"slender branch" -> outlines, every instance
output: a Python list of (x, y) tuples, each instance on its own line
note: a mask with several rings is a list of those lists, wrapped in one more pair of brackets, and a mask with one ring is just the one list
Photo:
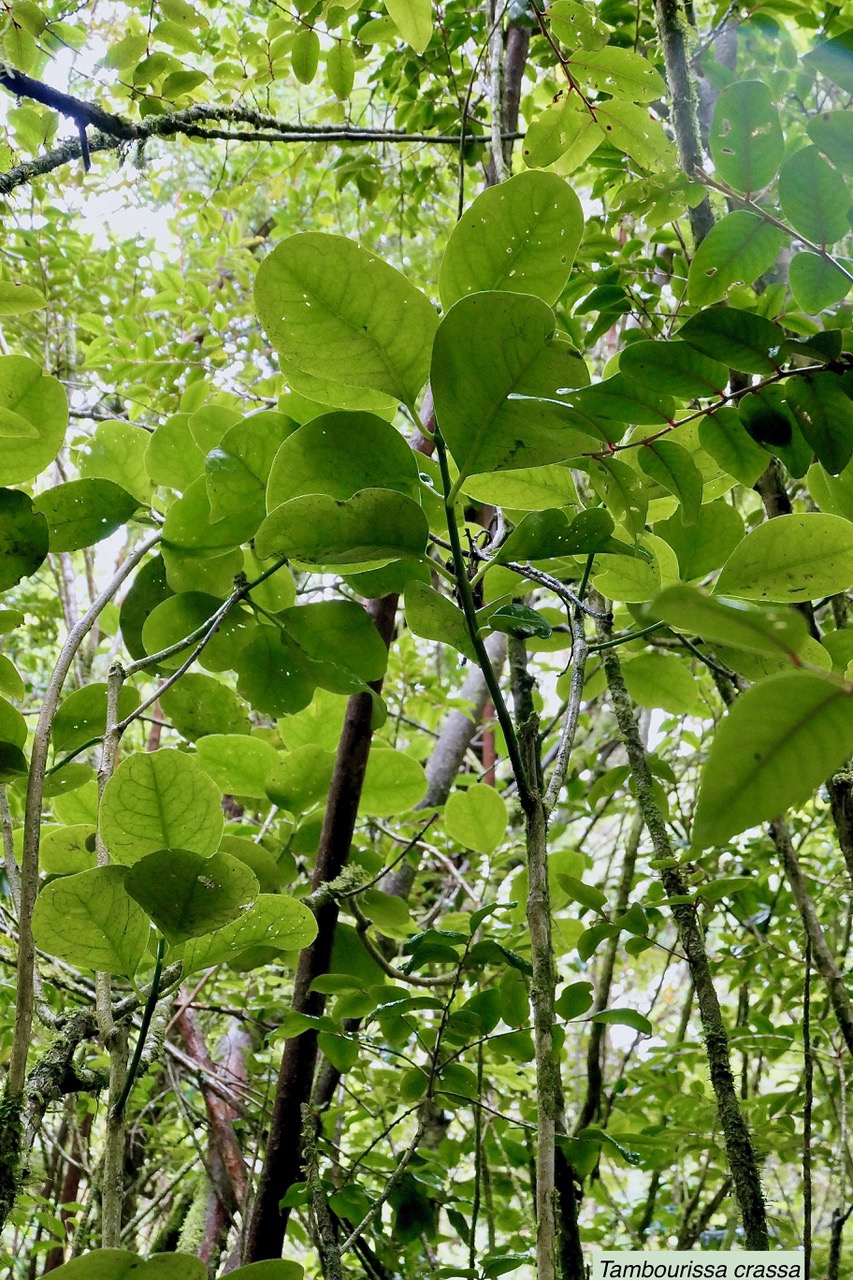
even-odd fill
[(165, 938), (161, 935), (158, 940), (154, 971), (147, 1001), (145, 1006), (134, 1052), (121, 1093), (113, 1108), (113, 1118), (120, 1121), (139, 1069), (148, 1032), (157, 1002), (165, 948)]
[(803, 992), (802, 1028), (804, 1067), (804, 1094), (802, 1156), (803, 1190), (803, 1229), (804, 1275), (808, 1278), (811, 1274), (812, 1236), (812, 1155), (811, 1150), (812, 1136), (813, 1086), (814, 1067), (811, 1040), (810, 1006), (811, 1002), (811, 945), (807, 935), (805, 949), (805, 968)]
[[(603, 662), (615, 715), (636, 786), (639, 805), (657, 857), (666, 862), (661, 877), (667, 896), (677, 901), (671, 907), (681, 945), (686, 954), (697, 997), (711, 1078), (724, 1138), (725, 1149), (743, 1221), (746, 1247), (764, 1252), (769, 1246), (766, 1212), (761, 1186), (757, 1155), (739, 1103), (729, 1056), (729, 1043), (700, 925), (693, 905), (678, 901), (685, 896), (686, 888), (681, 871), (677, 867), (665, 820), (655, 797), (653, 778), (626, 687), (617, 653), (612, 648), (603, 650)], [(604, 643), (611, 638), (610, 622), (598, 624), (599, 636)]]
[(754, 213), (764, 221), (782, 232), (790, 239), (798, 241), (811, 251), (833, 265), (848, 281), (853, 282), (853, 273), (822, 245), (809, 239), (749, 197), (741, 195), (723, 183), (704, 172), (697, 172), (697, 179), (705, 185), (721, 192), (739, 207)]
[(447, 524), (457, 581), (457, 586), (470, 637), (504, 736), (523, 806), (530, 803), (531, 796), (530, 785), (522, 759), (515, 729), (487, 651), (479, 632), (472, 592), (457, 524), (446, 450), (440, 431), (436, 428), (434, 436), (444, 489)]
[(157, 532), (134, 550), (71, 631), (64, 644), (45, 692), (33, 740), (24, 824), (23, 854), (21, 872), (21, 905), (19, 923), (20, 932), (14, 1040), (11, 1052), (7, 1087), (8, 1095), (19, 1094), (24, 1084), (27, 1054), (31, 1036), (33, 1009), (33, 981), (35, 954), (31, 923), (37, 888), (41, 820), (45, 773), (53, 721), (64, 681), (83, 641), (104, 608), (112, 599), (122, 584), (160, 539)]
[[(86, 169), (91, 154), (109, 151), (123, 151), (132, 143), (143, 143), (150, 138), (182, 136), (197, 140), (260, 143), (345, 143), (349, 145), (390, 144), (433, 144), (459, 147), (461, 152), (465, 142), (472, 140), (470, 135), (440, 135), (348, 126), (291, 124), (245, 107), (198, 104), (185, 109), (136, 121), (109, 112), (95, 105), (56, 90), (33, 78), (4, 67), (0, 85), (18, 97), (26, 97), (50, 107), (73, 119), (78, 126), (78, 137), (64, 141), (33, 159), (15, 166), (0, 176), (0, 195), (7, 195), (20, 186), (81, 158)], [(249, 130), (212, 128), (206, 123), (212, 121), (249, 125)], [(513, 130), (503, 135), (503, 141), (512, 141), (524, 136)]]
[(570, 758), (573, 748), (584, 690), (586, 663), (589, 651), (583, 629), (582, 619), (578, 617), (575, 624), (575, 631), (572, 649), (572, 669), (569, 694), (556, 757), (543, 802), (546, 815), (550, 815), (556, 804), (565, 779)]

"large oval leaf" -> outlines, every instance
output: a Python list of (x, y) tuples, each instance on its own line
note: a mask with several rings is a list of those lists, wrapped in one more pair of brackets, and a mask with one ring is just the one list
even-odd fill
[(33, 931), (37, 946), (76, 967), (132, 977), (144, 955), (149, 933), (149, 923), (144, 911), (128, 894), (124, 883), (127, 870), (123, 867), (110, 866), (95, 868), (51, 881), (39, 893), (33, 916)]
[(438, 320), (432, 305), (401, 273), (345, 237), (315, 233), (297, 233), (279, 244), (260, 266), (255, 285), (255, 302), (262, 326), (284, 360), (309, 374), (351, 386), (364, 387), (383, 392), (411, 406), (428, 377), (430, 347)]
[(134, 754), (121, 763), (105, 787), (100, 808), (101, 836), (114, 861), (131, 865), (149, 853), (165, 848), (190, 848), (202, 855), (212, 854), (219, 845), (223, 826), (219, 788), (190, 756), (171, 748), (147, 753)]
[(850, 194), (843, 177), (821, 154), (816, 146), (809, 146), (797, 152), (786, 160), (779, 174), (778, 193), (784, 216), (798, 232), (819, 245), (834, 244), (850, 231)]
[(751, 531), (736, 548), (722, 570), (716, 585), (717, 593), (744, 599), (786, 603), (791, 601), (812, 600), (847, 590), (853, 583), (853, 524), (839, 516), (809, 513), (785, 515), (767, 521)]
[(769, 87), (761, 81), (747, 80), (733, 83), (721, 92), (716, 104), (709, 139), (709, 144), (717, 175), (736, 191), (750, 195), (764, 188), (775, 178), (784, 154), (784, 140), (777, 110)]
[(325, 494), (340, 499), (348, 499), (361, 489), (391, 489), (413, 496), (418, 488), (418, 467), (415, 455), (400, 433), (382, 418), (368, 412), (340, 412), (320, 415), (304, 425), (286, 440), (276, 454), (269, 476), (266, 496), (267, 510), (271, 511), (289, 500), (309, 494)]
[(53, 461), (63, 444), (68, 417), (66, 392), (57, 379), (43, 374), (39, 366), (31, 359), (19, 356), (0, 356), (0, 484), (14, 484), (31, 480)]
[(748, 210), (738, 210), (728, 214), (712, 227), (695, 254), (688, 273), (688, 297), (692, 306), (706, 306), (722, 299), (732, 285), (739, 283), (751, 284), (772, 266), (784, 242), (783, 233)]
[(258, 896), (258, 881), (246, 863), (221, 851), (208, 857), (179, 848), (163, 848), (135, 862), (126, 875), (125, 889), (136, 900), (173, 946), (214, 931), (226, 925), (248, 910)]
[[(0, 492), (0, 590), (5, 590), (16, 585), (23, 578), (34, 574), (46, 558), (49, 547), (49, 530), (45, 517), (35, 509), (32, 499), (26, 494), (18, 490), (2, 488)], [(0, 461), (2, 461), (2, 440), (0, 440)]]
[(438, 423), (463, 479), (471, 473), (539, 466), (564, 460), (601, 447), (601, 441), (584, 431), (587, 421), (560, 404), (528, 399), (508, 400), (507, 396), (555, 397), (560, 387), (585, 386), (589, 379), (584, 365), (566, 344), (555, 340), (554, 312), (537, 298), (494, 291), (471, 295), (458, 301), (442, 320), (434, 343), (431, 382)]
[(342, 502), (324, 494), (307, 495), (282, 504), (264, 520), (255, 539), (256, 552), (263, 558), (279, 554), (309, 564), (346, 565), (352, 573), (357, 565), (367, 566), (403, 558), (418, 558), (425, 551), (429, 529), (425, 514), (417, 503), (399, 493), (381, 489), (364, 489)]
[(717, 730), (702, 776), (693, 835), (693, 844), (698, 850), (724, 841), (747, 828), (776, 817), (807, 800), (817, 786), (853, 753), (853, 693), (849, 688), (821, 676), (802, 671), (792, 671), (768, 678), (740, 695)]
[(557, 175), (530, 170), (482, 192), (456, 224), (444, 252), (439, 275), (440, 296), (445, 309), (468, 294), (490, 290), (500, 290), (535, 295), (551, 306), (557, 301), (570, 273), (583, 230), (583, 213), (579, 199), (565, 181)]
[(260, 946), (273, 948), (280, 951), (293, 952), (310, 945), (318, 933), (314, 914), (305, 905), (286, 895), (260, 894), (250, 908), (231, 923), (216, 931), (188, 942), (181, 957), (185, 976), (202, 969), (235, 959), (247, 949)]
[(139, 505), (137, 499), (111, 480), (101, 479), (83, 479), (58, 485), (37, 496), (34, 506), (48, 521), (51, 551), (71, 551), (92, 545), (108, 537), (130, 519)]

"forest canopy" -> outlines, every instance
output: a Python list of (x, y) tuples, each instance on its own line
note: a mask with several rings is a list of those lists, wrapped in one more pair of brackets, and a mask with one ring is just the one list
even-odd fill
[(706, 1275), (718, 1250), (750, 1250), (751, 1275), (794, 1274), (761, 1253), (799, 1250), (803, 1277), (843, 1278), (853, 1182), (849, 1111), (853, 1009), (848, 973), (853, 929), (853, 199), (853, 4), (789, 0), (488, 0), (478, 8), (447, 0), (9, 0), (0, 7), (0, 1004), (0, 1267), (10, 1279), (126, 1280), (133, 1274), (169, 1280), (585, 1279), (599, 1250), (676, 1250)]

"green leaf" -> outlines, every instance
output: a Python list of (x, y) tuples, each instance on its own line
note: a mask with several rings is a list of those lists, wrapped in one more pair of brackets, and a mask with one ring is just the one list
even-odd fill
[(759, 80), (742, 80), (731, 84), (720, 93), (716, 103), (709, 138), (709, 145), (717, 176), (736, 191), (750, 196), (761, 190), (774, 180), (784, 156), (784, 140), (777, 110), (770, 89)]
[(175, 500), (169, 508), (162, 530), (164, 545), (190, 556), (210, 557), (222, 554), (249, 540), (256, 531), (264, 516), (263, 489), (257, 485), (253, 500), (235, 505), (223, 504), (221, 487), (217, 495), (220, 510), (225, 506), (226, 514), (216, 519), (212, 511), (207, 477), (201, 476), (190, 483), (183, 495)]
[(628, 345), (620, 356), (619, 366), (621, 371), (638, 384), (674, 394), (682, 398), (717, 397), (724, 392), (728, 382), (728, 371), (723, 365), (701, 354), (684, 342), (641, 340)]
[(16, 282), (0, 281), (0, 316), (4, 316), (24, 314), (47, 307), (47, 301), (42, 292), (32, 286)]
[(718, 879), (702, 885), (698, 891), (701, 897), (709, 901), (720, 901), (733, 896), (743, 890), (753, 890), (757, 887), (755, 877), (745, 876), (731, 876)]
[[(387, 667), (387, 650), (369, 615), (361, 605), (349, 600), (329, 600), (281, 610), (276, 617), (289, 637), (309, 659), (308, 672), (318, 684), (324, 683), (323, 675), (329, 676), (331, 667), (338, 671), (352, 673), (361, 681), (372, 682), (381, 680)], [(349, 692), (353, 688), (352, 681), (345, 678), (346, 688), (333, 687), (331, 692)], [(320, 671), (315, 664), (324, 664)]]
[(444, 817), (445, 829), (450, 837), (464, 846), (487, 855), (493, 853), (504, 839), (508, 821), (507, 804), (493, 786), (480, 783), (475, 783), (463, 790), (453, 791), (445, 806)]
[(678, 337), (697, 351), (729, 367), (745, 372), (766, 375), (778, 372), (784, 361), (785, 332), (776, 324), (762, 316), (730, 306), (717, 306), (699, 312), (687, 320), (678, 331)]
[(295, 814), (304, 813), (326, 797), (335, 765), (335, 753), (309, 745), (285, 754), (267, 780), (267, 793), (271, 802)]
[(608, 141), (631, 157), (642, 170), (657, 170), (673, 159), (672, 144), (666, 135), (660, 122), (651, 116), (647, 108), (632, 102), (610, 98), (596, 103), (596, 119)]
[(76, 967), (132, 977), (143, 957), (148, 940), (149, 924), (144, 912), (129, 896), (125, 888), (126, 868), (109, 866), (95, 868), (52, 881), (43, 887), (37, 899), (33, 917), (33, 930), (36, 943), (41, 949)]
[(566, 395), (566, 403), (575, 409), (593, 417), (637, 425), (660, 425), (670, 423), (674, 415), (674, 401), (670, 395), (652, 390), (621, 373), (618, 373), (590, 387)]
[(310, 374), (348, 385), (381, 391), (411, 406), (428, 377), (430, 345), (437, 325), (437, 316), (429, 301), (392, 267), (344, 237), (314, 233), (298, 233), (281, 242), (259, 267), (255, 285), (255, 300), (260, 322), (283, 360)]
[(804, 437), (813, 448), (820, 462), (831, 474), (836, 475), (845, 468), (853, 456), (853, 403), (843, 390), (841, 379), (836, 374), (826, 372), (814, 374), (804, 373), (786, 380), (785, 395), (788, 406), (793, 413)]
[(819, 44), (804, 56), (803, 61), (815, 71), (833, 81), (847, 93), (853, 93), (853, 29), (849, 29), (836, 36)]
[(557, 0), (547, 8), (547, 16), (552, 32), (559, 41), (571, 49), (579, 47), (589, 50), (600, 49), (609, 42), (610, 32), (607, 26), (591, 11), (585, 5), (574, 0)]
[(39, 495), (34, 502), (35, 509), (41, 512), (48, 521), (51, 551), (70, 551), (92, 545), (108, 537), (129, 520), (138, 508), (138, 500), (112, 481), (101, 479), (83, 479), (58, 485)]
[(196, 443), (190, 428), (190, 414), (178, 413), (166, 419), (149, 438), (145, 453), (145, 466), (154, 484), (163, 485), (183, 492), (203, 474), (205, 455)]
[(813, 451), (802, 435), (796, 420), (787, 403), (784, 392), (779, 386), (766, 386), (742, 397), (738, 402), (738, 414), (751, 437), (770, 454), (781, 458), (793, 476), (800, 477), (807, 471), (813, 459)]
[(401, 751), (375, 745), (371, 750), (365, 776), (359, 810), (364, 816), (385, 817), (401, 814), (417, 806), (427, 793), (427, 781), (422, 767), (418, 761)]
[(20, 24), (11, 23), (7, 28), (3, 40), (3, 46), (6, 57), (12, 66), (26, 73), (34, 72), (39, 60), (39, 51), (34, 38), (26, 28)]
[(724, 298), (730, 287), (739, 283), (751, 284), (773, 265), (784, 242), (783, 233), (765, 222), (757, 215), (745, 210), (737, 210), (726, 215), (712, 227), (695, 253), (688, 272), (688, 297), (691, 305), (698, 307), (707, 306)]
[(809, 513), (785, 515), (765, 522), (750, 532), (734, 551), (722, 570), (715, 589), (718, 594), (747, 599), (786, 603), (795, 600), (812, 600), (846, 590), (853, 579), (853, 524), (837, 516)]
[(522, 146), (522, 154), (526, 165), (532, 169), (541, 169), (560, 160), (563, 172), (570, 172), (584, 161), (603, 141), (603, 132), (591, 113), (577, 101), (576, 95), (567, 95), (560, 97), (533, 119), (528, 128)]
[(184, 1253), (153, 1254), (147, 1262), (135, 1254), (122, 1250), (100, 1249), (75, 1258), (56, 1269), (61, 1280), (204, 1280), (205, 1273), (204, 1266), (199, 1259)]
[(140, 905), (172, 946), (212, 932), (230, 923), (247, 911), (258, 896), (258, 881), (246, 863), (220, 851), (206, 857), (179, 847), (160, 849), (136, 861), (126, 874), (125, 889)]
[(19, 701), (23, 700), (26, 695), (26, 688), (22, 678), (12, 661), (4, 655), (0, 655), (0, 693)]
[[(666, 87), (662, 78), (650, 60), (631, 49), (621, 48), (611, 44), (599, 50), (587, 49), (575, 51), (569, 62), (569, 71), (582, 82), (586, 81), (600, 92), (612, 95), (617, 93), (635, 103), (651, 102), (666, 94)], [(601, 104), (596, 102), (596, 114)]]
[(289, 896), (277, 894), (260, 894), (252, 905), (235, 920), (222, 928), (186, 943), (181, 956), (185, 976), (221, 963), (229, 963), (251, 948), (262, 946), (285, 952), (295, 952), (311, 944), (317, 933), (316, 921), (308, 907)]
[(265, 800), (266, 796), (265, 784), (267, 777), (279, 762), (278, 752), (269, 743), (258, 737), (235, 734), (212, 734), (199, 739), (196, 745), (197, 759), (202, 769), (214, 780), (222, 793)]
[(466, 295), (492, 289), (535, 295), (551, 306), (557, 301), (568, 279), (583, 230), (584, 219), (580, 201), (569, 185), (555, 174), (528, 171), (482, 192), (456, 224), (446, 247), (439, 272), (439, 289), (445, 310)]
[(281, 445), (297, 429), (297, 424), (283, 414), (262, 411), (229, 428), (204, 460), (205, 478), (211, 519), (215, 521), (238, 514), (246, 509), (256, 512), (259, 523), (265, 513), (265, 492), (274, 459)]
[[(223, 603), (221, 599), (203, 592), (183, 592), (168, 597), (155, 607), (142, 625), (142, 641), (145, 653), (154, 654), (177, 643), (206, 625)], [(238, 656), (242, 655), (247, 636), (251, 635), (255, 624), (245, 610), (235, 608), (223, 619), (216, 632), (200, 656), (201, 665), (210, 670), (224, 670), (236, 665)], [(160, 661), (165, 670), (177, 669), (192, 652), (198, 639), (188, 644), (171, 657)]]
[(659, 708), (676, 715), (685, 715), (695, 710), (699, 694), (697, 683), (686, 662), (670, 654), (647, 652), (639, 655), (624, 663), (623, 671), (626, 686), (633, 701), (639, 706), (650, 708)]
[(39, 848), (39, 870), (49, 876), (73, 874), (94, 868), (96, 864), (95, 839), (95, 827), (85, 824), (43, 828)]
[(293, 72), (297, 80), (304, 85), (310, 84), (316, 73), (318, 66), (320, 50), (320, 42), (317, 33), (311, 28), (304, 27), (299, 30), (294, 39), (291, 51), (291, 63)]
[(754, 441), (744, 426), (737, 411), (731, 408), (722, 408), (701, 420), (698, 431), (700, 445), (721, 468), (742, 484), (751, 487), (767, 467), (767, 452)]
[(647, 1018), (635, 1010), (627, 1008), (613, 1008), (596, 1013), (592, 1016), (591, 1021), (599, 1024), (616, 1025), (623, 1025), (643, 1034), (650, 1035), (654, 1034), (652, 1025)]
[(849, 232), (850, 195), (843, 177), (821, 154), (817, 146), (809, 146), (796, 152), (786, 160), (779, 174), (778, 195), (784, 216), (799, 233), (821, 246), (835, 243)]
[(470, 473), (538, 466), (566, 460), (602, 443), (584, 431), (586, 423), (561, 404), (523, 399), (508, 399), (509, 395), (554, 396), (560, 386), (583, 385), (589, 380), (585, 368), (567, 345), (556, 340), (553, 311), (537, 298), (494, 291), (471, 295), (458, 301), (443, 318), (433, 346), (431, 381), (437, 420), (460, 473), (460, 484)]
[(385, 0), (385, 8), (403, 38), (418, 55), (423, 54), (429, 44), (432, 34), (432, 9), (431, 0)]
[(533, 511), (570, 505), (577, 502), (577, 495), (570, 470), (566, 465), (555, 464), (548, 466), (474, 475), (465, 480), (465, 492), (481, 502), (523, 511)]
[(592, 580), (599, 592), (606, 597), (628, 603), (645, 603), (660, 590), (660, 571), (658, 566), (641, 559), (622, 555), (604, 554), (596, 558), (596, 572)]
[(743, 830), (783, 814), (788, 808), (800, 806), (831, 773), (853, 753), (853, 695), (847, 687), (825, 677), (802, 671), (790, 671), (768, 678), (741, 694), (717, 729), (709, 758), (703, 770), (692, 839), (697, 850), (722, 843)]
[(702, 502), (703, 484), (702, 475), (688, 450), (674, 441), (657, 440), (642, 447), (639, 451), (638, 459), (641, 470), (678, 499), (683, 522), (686, 527), (696, 523)]
[(406, 622), (413, 633), (423, 638), (451, 645), (472, 662), (477, 662), (477, 657), (464, 616), (461, 610), (441, 593), (421, 582), (409, 582), (405, 589), (405, 608)]
[[(47, 556), (49, 544), (49, 532), (46, 518), (35, 509), (32, 499), (26, 494), (17, 490), (0, 488), (0, 591), (16, 586), (23, 578), (32, 576), (39, 568)], [(2, 458), (2, 441), (0, 441), (0, 458)]]
[(562, 1020), (569, 1021), (584, 1014), (593, 1005), (593, 988), (591, 982), (579, 981), (570, 984), (564, 987), (557, 998), (555, 1004), (555, 1013)]
[(596, 507), (581, 511), (571, 519), (563, 510), (555, 508), (532, 512), (524, 517), (500, 546), (494, 558), (499, 565), (515, 561), (538, 560), (571, 555), (587, 554), (609, 548), (614, 527), (612, 519), (604, 509)]
[(166, 848), (191, 848), (201, 855), (211, 854), (218, 847), (223, 827), (219, 788), (190, 756), (171, 748), (131, 755), (121, 763), (106, 785), (100, 807), (101, 836), (114, 861), (131, 865), (149, 853)]
[(551, 623), (539, 612), (526, 605), (519, 603), (512, 603), (501, 606), (488, 616), (488, 624), (492, 630), (502, 632), (518, 638), (536, 637), (546, 639), (552, 635)]
[[(52, 730), (53, 747), (60, 753), (70, 752), (93, 738), (103, 734), (106, 727), (107, 705), (107, 685), (103, 683), (92, 683), (69, 694), (59, 707), (54, 718)], [(117, 710), (119, 721), (134, 711), (140, 702), (139, 694), (132, 686), (124, 684), (119, 693)]]
[(833, 111), (823, 111), (809, 118), (806, 125), (806, 133), (825, 155), (848, 176), (853, 176), (853, 141), (849, 127), (849, 111), (842, 109)]
[(648, 610), (650, 616), (689, 634), (697, 634), (704, 640), (731, 646), (753, 653), (795, 657), (801, 652), (808, 637), (808, 626), (802, 614), (793, 610), (760, 609), (747, 605), (716, 599), (693, 587), (679, 585), (668, 588), (655, 597)]
[(559, 884), (568, 896), (570, 901), (576, 902), (600, 915), (607, 902), (607, 896), (600, 890), (593, 886), (587, 884), (578, 878), (558, 872), (557, 879)]
[(269, 476), (266, 497), (267, 510), (271, 511), (286, 502), (305, 495), (325, 494), (338, 499), (349, 499), (362, 489), (389, 489), (414, 497), (418, 490), (418, 465), (415, 455), (400, 433), (387, 422), (374, 414), (363, 412), (340, 412), (319, 415), (289, 436), (276, 454)]
[(804, 251), (794, 255), (789, 266), (789, 284), (797, 304), (810, 315), (816, 315), (847, 297), (851, 287), (851, 280), (834, 262), (815, 253)]
[(183, 737), (190, 741), (209, 735), (220, 734), (249, 734), (249, 727), (246, 707), (227, 685), (210, 676), (199, 673), (189, 672), (160, 695), (160, 704), (163, 714)]
[(263, 625), (257, 627), (247, 643), (242, 646), (234, 664), (238, 675), (237, 692), (257, 710), (275, 716), (298, 712), (310, 704), (314, 689), (314, 684), (307, 672), (303, 657), (278, 627)]
[(404, 558), (418, 558), (425, 553), (428, 534), (427, 520), (421, 507), (409, 497), (383, 489), (362, 489), (347, 500), (338, 500), (323, 494), (300, 497), (280, 505), (264, 520), (255, 538), (255, 550), (263, 558), (280, 554), (307, 564), (346, 565), (352, 573), (357, 567)]
[(304, 1273), (304, 1268), (296, 1262), (281, 1260), (267, 1260), (240, 1267), (230, 1273), (233, 1280), (302, 1280)]
[(153, 486), (145, 465), (146, 451), (151, 435), (142, 428), (125, 421), (100, 422), (78, 456), (78, 470), (83, 478), (111, 481), (136, 498), (139, 503), (149, 506), (152, 496)]
[(67, 398), (64, 389), (57, 379), (42, 374), (40, 367), (27, 357), (4, 356), (0, 358), (0, 484), (14, 484), (32, 480), (53, 461), (63, 444), (68, 420)]
[(347, 100), (353, 89), (355, 70), (355, 61), (351, 45), (343, 40), (338, 40), (326, 56), (326, 80), (336, 97), (341, 101)]

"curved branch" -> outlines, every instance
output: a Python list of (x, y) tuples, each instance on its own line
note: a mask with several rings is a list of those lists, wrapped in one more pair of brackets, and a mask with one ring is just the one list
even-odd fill
[[(0, 196), (9, 194), (16, 188), (81, 158), (88, 170), (88, 156), (97, 152), (120, 151), (132, 142), (140, 143), (154, 137), (172, 137), (180, 135), (199, 140), (268, 143), (344, 142), (359, 145), (375, 143), (425, 143), (456, 146), (474, 139), (460, 135), (434, 135), (401, 131), (330, 125), (293, 125), (247, 107), (200, 104), (163, 115), (136, 121), (111, 113), (93, 104), (56, 90), (40, 81), (0, 64), (0, 86), (17, 97), (25, 97), (49, 107), (74, 120), (78, 130), (78, 137), (64, 141), (41, 155), (15, 166), (0, 176)], [(247, 125), (249, 129), (210, 127), (210, 122), (223, 122), (232, 126)], [(511, 141), (524, 136), (515, 131), (503, 134), (503, 141)]]

